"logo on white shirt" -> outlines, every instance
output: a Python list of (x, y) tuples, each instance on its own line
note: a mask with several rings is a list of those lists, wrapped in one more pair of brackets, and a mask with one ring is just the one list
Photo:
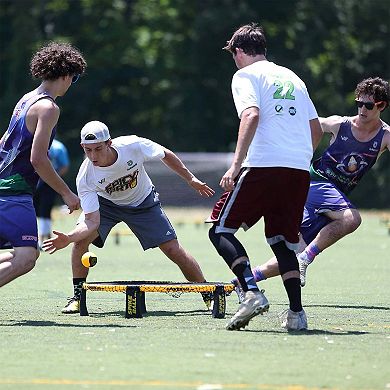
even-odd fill
[(293, 116), (296, 114), (296, 108), (294, 107), (289, 107), (289, 113), (292, 117)]
[(130, 161), (127, 161), (127, 165), (130, 166), (126, 169), (129, 170), (133, 168), (138, 164), (136, 162), (135, 164), (132, 160), (128, 160)]
[(136, 187), (138, 182), (137, 177), (139, 172), (137, 169), (132, 175), (130, 172), (130, 174), (120, 178), (107, 185), (104, 190), (110, 195), (114, 192), (118, 192), (127, 190), (128, 188), (132, 189)]
[(275, 106), (275, 110), (278, 114), (282, 114), (283, 110), (283, 106), (281, 105), (277, 105)]

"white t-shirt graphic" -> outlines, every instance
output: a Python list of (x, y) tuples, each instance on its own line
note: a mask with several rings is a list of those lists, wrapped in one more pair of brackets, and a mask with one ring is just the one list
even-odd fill
[(318, 116), (304, 83), (295, 73), (286, 68), (267, 61), (258, 61), (237, 71), (232, 80), (232, 93), (237, 111), (240, 118), (244, 110), (250, 107), (258, 107), (260, 116), (259, 123), (245, 159), (242, 166), (247, 167), (284, 167), (308, 170), (313, 153), (309, 120), (317, 118)]
[(153, 185), (149, 177), (144, 168), (144, 161), (161, 159), (165, 157), (164, 150), (162, 146), (150, 140), (133, 135), (114, 138), (111, 146), (116, 150), (118, 157), (113, 165), (106, 167), (102, 167), (94, 166), (91, 161), (85, 159), (80, 168), (76, 179), (77, 191), (81, 201), (81, 206), (85, 214), (99, 210), (99, 205), (98, 196), (105, 198), (118, 205), (125, 205), (138, 206), (150, 193)]

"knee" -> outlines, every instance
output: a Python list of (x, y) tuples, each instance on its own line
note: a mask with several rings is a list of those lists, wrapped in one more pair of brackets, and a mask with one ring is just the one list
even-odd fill
[(281, 241), (271, 246), (271, 248), (274, 253), (277, 260), (277, 264), (281, 275), (294, 271), (298, 271), (299, 267), (297, 258), (294, 251), (287, 247), (284, 241)]
[(248, 259), (247, 253), (245, 249), (238, 239), (235, 237), (233, 233), (216, 233), (214, 225), (209, 231), (209, 236), (210, 240), (216, 249), (219, 255), (231, 266), (235, 260), (243, 258)]
[(36, 262), (39, 256), (38, 252), (36, 255), (32, 255), (26, 256), (19, 262), (19, 265), (20, 273), (23, 274), (30, 272), (35, 266), (36, 264)]
[(167, 242), (160, 246), (160, 248), (167, 257), (174, 261), (179, 260), (183, 257), (184, 251), (179, 244), (177, 240), (172, 240)]
[(90, 240), (86, 239), (76, 242), (74, 242), (74, 249), (76, 250), (84, 253), (85, 252), (88, 250), (90, 244)]
[(360, 225), (362, 221), (361, 218), (360, 213), (355, 209), (354, 209), (347, 215), (344, 221), (344, 226), (348, 234), (354, 232)]
[(217, 234), (215, 230), (216, 230), (216, 226), (214, 224), (209, 230), (209, 238), (211, 242), (217, 250), (219, 248), (220, 234)]

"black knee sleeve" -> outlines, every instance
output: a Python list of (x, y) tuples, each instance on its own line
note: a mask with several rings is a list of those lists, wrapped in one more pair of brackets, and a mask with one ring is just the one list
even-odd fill
[(287, 247), (284, 241), (281, 241), (276, 244), (270, 246), (277, 259), (281, 276), (284, 274), (291, 271), (299, 271), (298, 261), (296, 257), (295, 252)]
[(231, 233), (215, 233), (216, 226), (214, 225), (209, 231), (209, 236), (210, 240), (216, 249), (219, 255), (222, 256), (225, 261), (231, 269), (231, 266), (236, 259), (242, 257), (248, 257), (245, 249), (236, 237)]

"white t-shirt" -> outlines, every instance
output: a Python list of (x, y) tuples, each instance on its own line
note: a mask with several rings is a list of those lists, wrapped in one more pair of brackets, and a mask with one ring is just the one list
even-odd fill
[(99, 210), (98, 195), (109, 200), (118, 205), (125, 205), (138, 206), (150, 193), (153, 185), (149, 177), (144, 168), (144, 161), (160, 159), (166, 157), (162, 146), (150, 140), (133, 135), (120, 137), (112, 139), (112, 147), (116, 150), (118, 157), (113, 165), (105, 167), (94, 166), (88, 158), (85, 159), (80, 168), (76, 180), (77, 189), (81, 202), (81, 206), (85, 214)]
[(244, 110), (250, 107), (258, 107), (260, 116), (259, 123), (245, 159), (242, 166), (247, 167), (284, 167), (308, 170), (313, 153), (309, 121), (318, 117), (316, 110), (310, 98), (304, 82), (293, 72), (286, 68), (267, 61), (258, 61), (237, 71), (232, 80), (232, 92), (237, 111), (240, 118)]

